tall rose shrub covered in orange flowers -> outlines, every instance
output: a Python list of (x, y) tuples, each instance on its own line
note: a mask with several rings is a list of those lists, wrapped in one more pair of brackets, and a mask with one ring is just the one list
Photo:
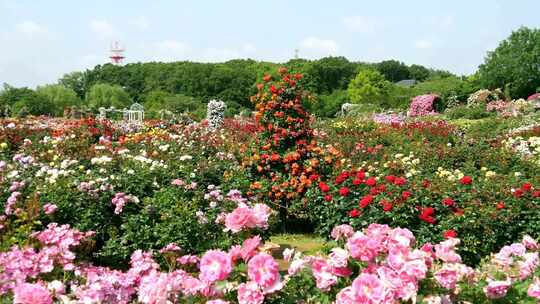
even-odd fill
[(302, 84), (303, 78), (302, 74), (291, 74), (284, 68), (279, 68), (277, 77), (265, 75), (262, 82), (257, 85), (258, 93), (250, 98), (256, 105), (257, 137), (246, 162), (251, 171), (252, 182), (250, 188), (253, 194), (259, 194), (268, 202), (276, 208), (279, 208), (282, 216), (287, 215), (287, 208), (290, 202), (301, 197), (312, 183), (318, 179), (318, 170), (320, 163), (318, 156), (322, 154), (322, 150), (317, 144), (311, 124), (313, 118), (306, 110), (302, 104), (311, 100), (312, 96), (304, 90)]

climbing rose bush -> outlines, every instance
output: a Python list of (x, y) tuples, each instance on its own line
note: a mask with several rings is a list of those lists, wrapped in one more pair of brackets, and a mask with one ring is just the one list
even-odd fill
[(440, 99), (438, 95), (429, 94), (427, 95), (422, 95), (414, 97), (410, 105), (409, 116), (423, 116), (436, 114), (435, 107), (434, 103)]

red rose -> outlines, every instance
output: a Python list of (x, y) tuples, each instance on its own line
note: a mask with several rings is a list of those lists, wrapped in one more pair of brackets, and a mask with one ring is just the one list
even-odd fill
[(327, 202), (333, 201), (332, 200), (332, 196), (328, 194), (324, 196), (324, 200)]
[(515, 192), (514, 190), (513, 194), (516, 198), (520, 198), (523, 194), (523, 190), (522, 190), (518, 188), (519, 189), (515, 189)]
[(523, 190), (528, 192), (529, 191), (532, 189), (532, 184), (528, 182), (527, 182), (523, 184), (522, 187)]
[(472, 182), (472, 178), (469, 176), (464, 176), (460, 179), (460, 183), (463, 185), (470, 185)]
[(263, 78), (264, 81), (267, 82), (271, 80), (271, 76), (269, 75), (265, 75)]
[(278, 94), (279, 91), (278, 90), (274, 85), (271, 85), (270, 88), (270, 92), (273, 94)]
[(389, 175), (385, 177), (386, 181), (390, 182), (388, 183), (392, 183), (395, 181), (396, 177), (393, 175)]
[(366, 179), (365, 178), (365, 173), (362, 171), (360, 171), (356, 173), (356, 178), (362, 180)]
[(404, 185), (406, 183), (406, 179), (402, 177), (397, 177), (394, 182), (395, 185), (400, 186)]
[(540, 191), (536, 190), (537, 191), (533, 191), (532, 196), (535, 197), (540, 197)]
[(450, 207), (455, 205), (454, 199), (453, 201), (451, 198), (444, 198), (442, 201), (442, 202), (445, 206), (449, 206)]
[(444, 238), (447, 239), (452, 238), (456, 238), (457, 236), (457, 232), (453, 230), (446, 230), (443, 234)]
[(355, 218), (361, 215), (361, 213), (358, 209), (354, 209), (350, 211), (349, 214), (350, 217)]
[(320, 177), (316, 174), (311, 174), (309, 177), (309, 178), (311, 181), (315, 181)]
[(361, 184), (362, 182), (362, 180), (357, 178), (353, 180), (353, 185), (354, 185), (356, 186)]
[(323, 182), (319, 182), (319, 186), (320, 190), (324, 193), (328, 192), (330, 190), (329, 186), (325, 183)]
[(422, 208), (419, 217), (422, 220), (430, 224), (435, 224), (436, 221), (434, 217), (435, 211), (435, 209), (431, 207), (425, 207), (427, 208)]
[(411, 192), (407, 191), (403, 191), (402, 193), (402, 197), (405, 201), (406, 200), (411, 196)]
[(295, 79), (298, 80), (302, 79), (303, 75), (299, 73), (298, 73), (294, 75)]
[(381, 203), (383, 207), (383, 211), (388, 212), (392, 210), (393, 208), (393, 204), (391, 202), (384, 200), (382, 200)]
[(339, 194), (344, 197), (348, 196), (350, 192), (349, 188), (345, 187), (343, 187), (339, 189)]
[(383, 192), (387, 189), (386, 188), (385, 184), (380, 184), (377, 188), (379, 192)]
[(504, 209), (505, 207), (505, 203), (501, 201), (502, 202), (497, 203), (496, 208), (498, 210)]
[(374, 187), (370, 189), (369, 193), (372, 195), (374, 195), (374, 196), (379, 194), (381, 192), (377, 189), (379, 188)]
[(376, 184), (376, 179), (373, 177), (369, 177), (366, 181), (366, 183), (365, 181), (366, 185), (371, 186), (369, 187), (374, 187)]
[(374, 199), (372, 195), (366, 195), (360, 199), (359, 205), (361, 208), (365, 208), (366, 207), (373, 202)]
[(430, 185), (430, 184), (429, 180), (423, 180), (422, 185), (424, 188), (428, 188)]
[(338, 185), (342, 183), (346, 180), (347, 180), (349, 176), (348, 172), (342, 172), (341, 174), (336, 177), (335, 184)]

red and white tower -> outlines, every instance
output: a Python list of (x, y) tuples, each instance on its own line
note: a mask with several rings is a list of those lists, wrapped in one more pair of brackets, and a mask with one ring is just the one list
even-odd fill
[(120, 65), (125, 57), (124, 54), (125, 49), (122, 48), (117, 41), (112, 44), (111, 45), (111, 50), (110, 48), (111, 54), (109, 58), (110, 58), (113, 64)]

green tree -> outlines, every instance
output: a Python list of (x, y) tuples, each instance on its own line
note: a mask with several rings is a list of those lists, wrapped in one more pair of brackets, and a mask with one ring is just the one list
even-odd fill
[(180, 94), (173, 94), (162, 91), (152, 91), (147, 96), (144, 104), (147, 115), (149, 117), (159, 118), (159, 114), (161, 110), (167, 110), (176, 113), (187, 113), (199, 118), (203, 118), (206, 110), (206, 105), (204, 104), (197, 98)]
[(394, 82), (410, 78), (409, 68), (402, 62), (394, 60), (388, 60), (380, 62), (377, 66), (377, 70), (389, 81)]
[(67, 88), (72, 89), (81, 100), (84, 98), (86, 91), (86, 73), (77, 71), (63, 75), (61, 79), (57, 82)]
[(55, 115), (55, 107), (50, 101), (41, 95), (37, 94), (34, 90), (25, 87), (21, 88), (17, 88), (4, 84), (4, 88), (0, 94), (0, 108), (10, 107), (12, 115), (17, 115), (20, 113), (35, 115)]
[(479, 68), (479, 79), (481, 84), (489, 89), (500, 88), (504, 88), (508, 85), (510, 93), (513, 97), (525, 97), (535, 92), (536, 89), (540, 83), (540, 29), (531, 29), (526, 27), (522, 27), (511, 34), (510, 37), (502, 41), (494, 51), (488, 53), (484, 63)]
[(357, 71), (357, 67), (356, 64), (350, 62), (344, 57), (326, 57), (313, 62), (306, 67), (305, 77), (306, 75), (307, 86), (317, 94), (327, 94), (337, 89), (345, 89), (350, 81), (355, 75)]
[(86, 102), (91, 109), (96, 109), (103, 107), (107, 108), (113, 106), (117, 108), (122, 108), (127, 107), (131, 104), (131, 100), (129, 96), (123, 88), (117, 85), (103, 84), (97, 84), (92, 86), (87, 94), (86, 98)]
[(425, 67), (421, 65), (412, 64), (408, 69), (409, 69), (409, 75), (411, 79), (414, 79), (421, 82), (421, 81), (425, 81), (430, 75), (430, 70)]
[(75, 91), (62, 85), (48, 85), (40, 87), (36, 88), (36, 93), (47, 100), (54, 108), (54, 116), (62, 116), (65, 108), (73, 106), (77, 106), (77, 107), (81, 105), (81, 101), (75, 92)]
[(354, 103), (370, 103), (384, 106), (388, 106), (388, 96), (393, 85), (379, 72), (373, 69), (362, 69), (350, 83), (349, 82), (348, 91), (349, 99)]

